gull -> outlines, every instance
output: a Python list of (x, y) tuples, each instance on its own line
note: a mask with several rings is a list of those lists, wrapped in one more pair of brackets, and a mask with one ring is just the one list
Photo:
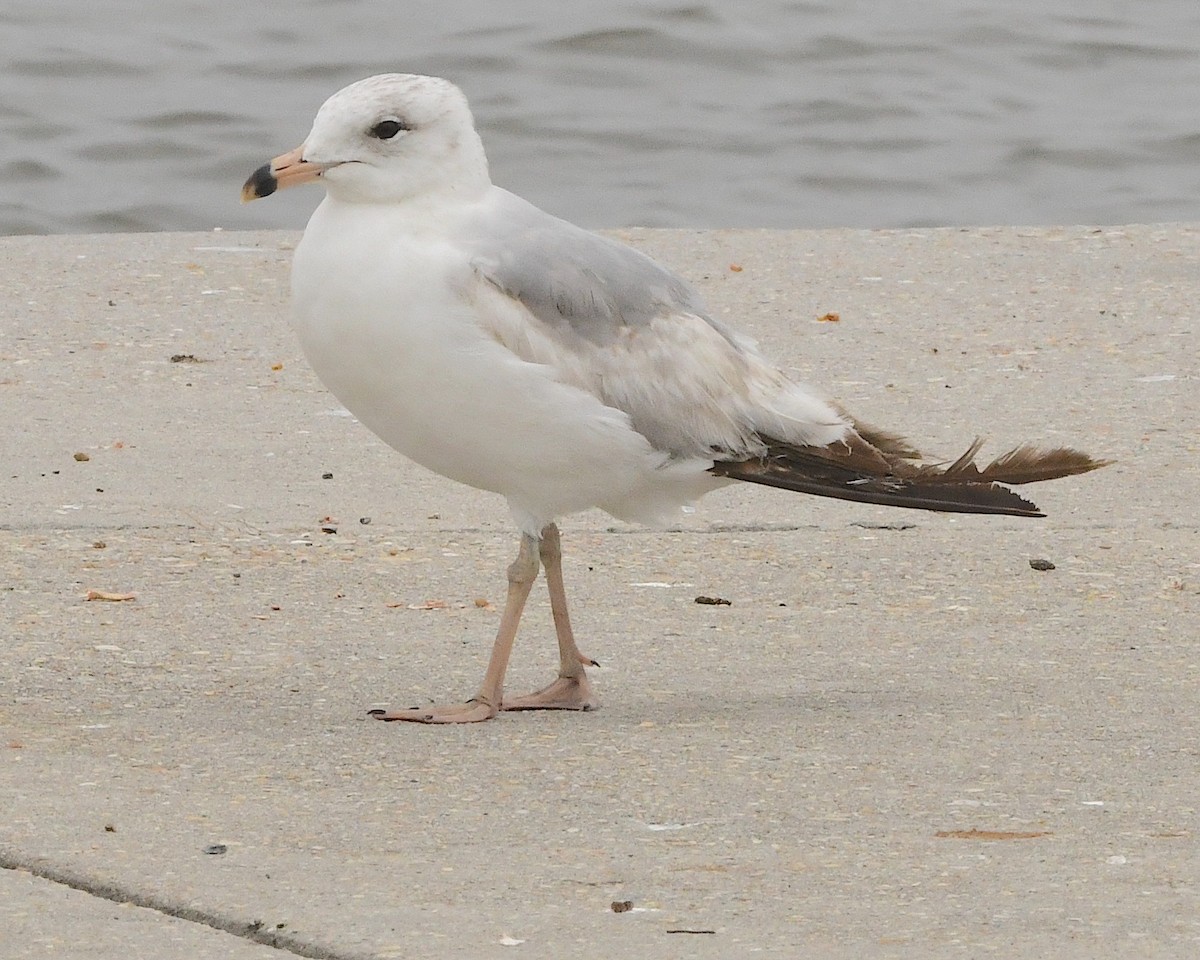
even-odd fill
[[(930, 463), (898, 435), (869, 426), (783, 373), (747, 339), (710, 315), (696, 289), (639, 251), (554, 217), (491, 182), (486, 156), (466, 99), (457, 87), (441, 78), (389, 73), (368, 78), (338, 91), (320, 107), (304, 144), (258, 168), (242, 187), (244, 202), (299, 184), (319, 182), (326, 191), (293, 255), (292, 323), (307, 359), (324, 384), (359, 421), (407, 458), (452, 480), (504, 495), (521, 536), (517, 556), (508, 569), (507, 597), (483, 683), (468, 702), (371, 713), (380, 719), (432, 723), (479, 722), (506, 710), (593, 709), (597, 704), (585, 667), (596, 665), (576, 644), (568, 614), (557, 519), (595, 506), (624, 521), (661, 524), (700, 496), (739, 480), (820, 496), (929, 510), (1038, 517), (1044, 514), (1006, 486), (1081, 474), (1106, 464), (1074, 449), (1019, 446), (983, 467), (977, 466), (978, 439), (954, 462)], [(517, 628), (540, 563), (545, 572), (560, 658), (559, 674), (547, 687), (525, 696), (505, 697), (504, 679)]]

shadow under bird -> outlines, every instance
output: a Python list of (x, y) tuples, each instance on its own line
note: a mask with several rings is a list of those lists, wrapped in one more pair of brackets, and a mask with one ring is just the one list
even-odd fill
[[(485, 721), (503, 710), (590, 709), (597, 705), (585, 669), (594, 662), (577, 648), (568, 615), (556, 518), (596, 506), (628, 522), (661, 522), (695, 499), (727, 483), (745, 481), (821, 496), (928, 510), (1037, 517), (1044, 514), (1008, 487), (1084, 473), (1106, 464), (1074, 449), (1020, 446), (982, 467), (975, 462), (979, 441), (952, 463), (930, 463), (898, 435), (866, 425), (804, 385), (791, 381), (746, 339), (711, 316), (693, 286), (639, 252), (552, 216), (493, 184), (467, 102), (459, 88), (440, 78), (393, 74), (367, 78), (336, 93), (320, 108), (305, 143), (256, 170), (243, 187), (243, 200), (269, 196), (279, 189), (319, 180), (327, 190), (293, 256), (293, 323), (304, 351), (319, 378), (358, 419), (400, 453), (448, 478), (505, 496), (520, 532), (519, 554), (508, 569), (508, 595), (482, 686), (466, 703), (372, 713), (381, 719), (440, 723)], [(541, 563), (544, 567), (560, 654), (559, 676), (544, 689), (524, 696), (505, 697), (503, 683), (520, 616)]]

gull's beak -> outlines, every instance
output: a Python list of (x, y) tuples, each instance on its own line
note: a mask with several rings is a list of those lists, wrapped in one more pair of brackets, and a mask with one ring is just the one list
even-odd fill
[(269, 196), (280, 189), (316, 180), (329, 168), (337, 164), (309, 162), (303, 159), (303, 145), (287, 153), (279, 156), (254, 171), (242, 188), (241, 199), (243, 203)]

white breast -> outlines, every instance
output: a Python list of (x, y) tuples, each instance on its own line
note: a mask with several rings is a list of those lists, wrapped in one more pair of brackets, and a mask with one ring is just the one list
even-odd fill
[(720, 484), (704, 472), (709, 463), (671, 464), (629, 425), (628, 417), (582, 389), (560, 381), (550, 366), (521, 360), (478, 325), (470, 264), (440, 235), (397, 217), (393, 209), (334, 203), (327, 199), (314, 215), (293, 260), (294, 325), (307, 358), (324, 384), (361, 422), (402, 454), (445, 477), (507, 496), (522, 527), (537, 529), (559, 516), (597, 505), (627, 519), (652, 519)]

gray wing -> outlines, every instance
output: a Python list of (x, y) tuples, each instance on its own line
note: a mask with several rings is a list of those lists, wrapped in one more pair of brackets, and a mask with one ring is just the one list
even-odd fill
[(655, 447), (676, 457), (737, 458), (763, 452), (762, 434), (802, 443), (828, 443), (845, 433), (848, 421), (819, 397), (787, 379), (759, 355), (753, 344), (710, 317), (700, 295), (689, 284), (635, 249), (557, 219), (497, 187), (483, 213), (462, 235), (478, 286), (476, 295), (491, 305), (478, 312), (488, 332), (523, 360), (548, 365), (559, 379), (589, 391), (607, 405), (626, 412), (633, 427)]
[(595, 344), (612, 343), (622, 327), (645, 327), (654, 320), (677, 313), (701, 318), (736, 348), (740, 346), (734, 334), (710, 316), (700, 295), (690, 284), (639, 251), (555, 217), (512, 194), (496, 188), (495, 200), (479, 228), (471, 265), (492, 284), (521, 303), (543, 324), (564, 329)]

